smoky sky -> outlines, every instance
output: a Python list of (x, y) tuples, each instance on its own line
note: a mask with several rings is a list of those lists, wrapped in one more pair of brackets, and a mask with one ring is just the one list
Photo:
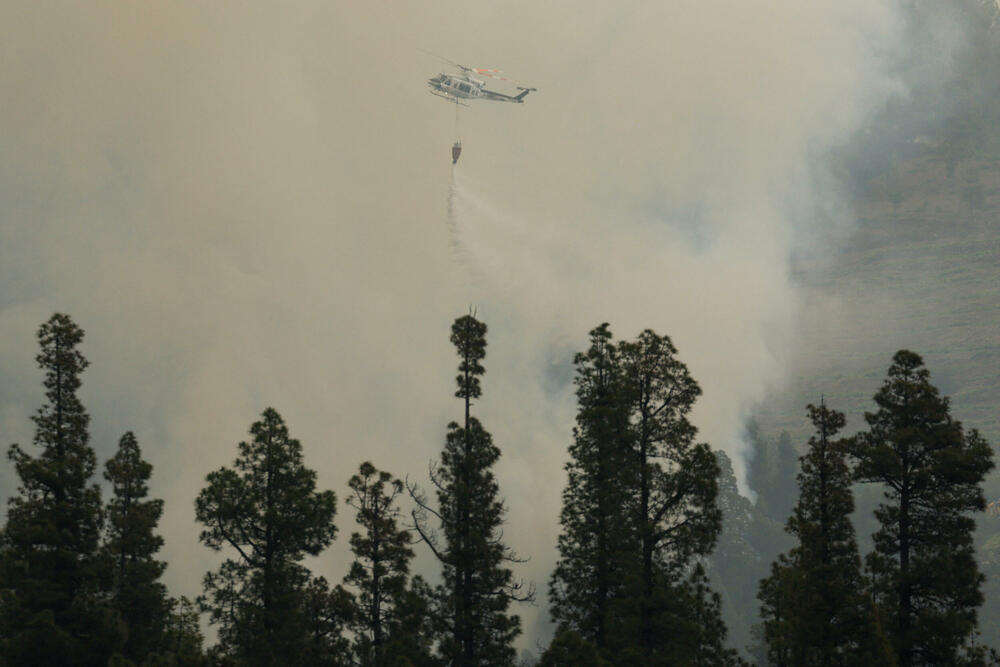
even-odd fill
[[(231, 461), (251, 422), (269, 405), (282, 413), (323, 485), (344, 497), (347, 480), (363, 460), (425, 484), (427, 463), (440, 452), (447, 422), (459, 416), (449, 323), (472, 308), (489, 326), (484, 394), (476, 409), (504, 454), (496, 470), (509, 507), (507, 540), (531, 561), (517, 569), (542, 592), (538, 607), (523, 608), (526, 648), (547, 637), (545, 586), (554, 560), (563, 465), (573, 426), (572, 354), (585, 346), (588, 330), (606, 320), (620, 339), (648, 328), (670, 335), (704, 391), (693, 416), (702, 438), (735, 456), (740, 471), (742, 420), (787, 374), (801, 296), (789, 274), (790, 254), (823, 236), (817, 226), (851, 231), (851, 203), (826, 168), (825, 155), (853, 140), (889, 99), (908, 91), (900, 66), (910, 51), (897, 3), (892, 0), (593, 2), (329, 3), (4, 3), (0, 16), (0, 443), (31, 442), (30, 415), (43, 399), (33, 333), (53, 311), (69, 312), (88, 333), (82, 350), (91, 362), (80, 394), (92, 415), (93, 443), (103, 463), (125, 430), (133, 430), (154, 470), (152, 492), (165, 500), (166, 581), (173, 594), (197, 595), (202, 574), (219, 558), (198, 543), (192, 503), (208, 472)], [(474, 66), (495, 67), (537, 90), (521, 105), (478, 102), (460, 110), (428, 94), (424, 80), (449, 67), (419, 49)], [(337, 544), (310, 566), (336, 580), (346, 571), (352, 514), (341, 505)], [(459, 136), (465, 149), (453, 171), (449, 148)], [(1, 479), (5, 498), (17, 485), (9, 469)], [(419, 570), (434, 573), (434, 564), (421, 552)]]

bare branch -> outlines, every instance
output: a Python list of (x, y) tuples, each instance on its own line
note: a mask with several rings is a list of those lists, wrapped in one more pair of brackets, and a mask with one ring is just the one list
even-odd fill
[(534, 605), (536, 601), (536, 588), (534, 582), (528, 582), (527, 588), (523, 594), (519, 592), (526, 587), (524, 580), (520, 580), (517, 584), (508, 584), (504, 589), (503, 593), (508, 600), (515, 602)]
[(427, 513), (431, 513), (441, 521), (441, 515), (428, 505), (424, 494), (415, 483), (411, 483), (407, 475), (405, 486), (416, 506), (411, 512), (412, 523), (408, 527), (416, 531), (420, 538), (419, 542), (426, 543), (436, 558), (443, 563), (450, 564), (450, 560), (437, 547), (437, 535), (433, 530), (426, 527)]

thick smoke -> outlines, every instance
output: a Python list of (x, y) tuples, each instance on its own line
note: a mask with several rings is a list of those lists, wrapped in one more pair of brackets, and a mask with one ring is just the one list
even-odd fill
[[(540, 3), (520, 1), (497, 3), (201, 3), (65, 6), (7, 2), (0, 12), (0, 331), (0, 442), (31, 441), (30, 414), (42, 399), (32, 333), (54, 310), (67, 311), (87, 330), (84, 399), (93, 415), (94, 443), (103, 461), (123, 431), (133, 429), (154, 467), (153, 492), (165, 500), (166, 580), (174, 593), (193, 595), (214, 557), (198, 543), (192, 503), (208, 471), (232, 461), (250, 423), (270, 404), (282, 412), (324, 484), (340, 493), (361, 460), (420, 480), (458, 408), (451, 385), (456, 359), (447, 339), (450, 322), (473, 306), (490, 327), (484, 396), (477, 409), (503, 451), (499, 480), (510, 505), (508, 536), (516, 550), (533, 558), (520, 572), (544, 590), (553, 559), (563, 464), (573, 421), (571, 354), (585, 345), (587, 330), (606, 320), (620, 338), (649, 327), (671, 336), (705, 392), (694, 417), (705, 440), (738, 456), (742, 418), (782, 376), (795, 329), (798, 295), (789, 275), (788, 257), (813, 226), (849, 221), (849, 208), (822, 168), (825, 153), (849, 140), (899, 86), (893, 74), (901, 27), (894, 0)], [(424, 80), (441, 69), (418, 46), (473, 65), (496, 66), (537, 89), (522, 105), (479, 103), (462, 115), (463, 154), (449, 186), (452, 108), (426, 93)], [(339, 545), (312, 565), (327, 576), (343, 575), (352, 516), (341, 509)], [(545, 599), (525, 611), (525, 647), (546, 636)]]

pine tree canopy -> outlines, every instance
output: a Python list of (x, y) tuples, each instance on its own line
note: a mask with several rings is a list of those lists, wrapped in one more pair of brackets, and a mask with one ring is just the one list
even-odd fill
[(206, 574), (202, 601), (213, 622), (220, 625), (220, 641), (229, 653), (254, 664), (271, 665), (294, 658), (301, 647), (305, 633), (301, 605), (302, 592), (309, 580), (308, 572), (298, 563), (307, 555), (318, 555), (334, 538), (336, 497), (332, 491), (316, 492), (316, 472), (304, 466), (301, 443), (290, 437), (281, 416), (270, 407), (251, 428), (252, 441), (239, 443), (239, 454), (232, 468), (222, 468), (207, 475), (207, 484), (196, 500), (196, 517), (205, 527), (199, 539), (214, 550), (230, 547), (237, 552), (237, 558), (225, 561), (218, 572)]
[(627, 410), (621, 397), (620, 362), (609, 326), (605, 323), (590, 331), (590, 349), (575, 356), (578, 411), (566, 468), (568, 481), (562, 494), (563, 502), (560, 518), (563, 529), (557, 540), (560, 556), (550, 582), (551, 613), (561, 631), (575, 631), (585, 640), (603, 649), (615, 624), (611, 617), (611, 604), (624, 593), (626, 555), (637, 549), (636, 532), (624, 513), (633, 481), (633, 468), (628, 443), (629, 423)]
[(872, 620), (853, 526), (850, 519), (854, 504), (844, 442), (832, 439), (846, 424), (845, 415), (822, 405), (806, 406), (816, 434), (809, 440), (807, 453), (800, 458), (801, 469), (798, 475), (799, 498), (786, 525), (787, 532), (797, 539), (797, 545), (774, 564), (770, 576), (761, 582), (759, 593), (764, 634), (770, 660), (777, 665), (823, 666), (875, 664)]
[(406, 629), (399, 622), (399, 613), (407, 606), (406, 596), (412, 594), (407, 588), (409, 565), (414, 553), (410, 547), (411, 536), (409, 531), (398, 526), (399, 513), (398, 500), (403, 491), (403, 483), (387, 472), (378, 470), (369, 462), (364, 462), (348, 484), (351, 490), (346, 503), (356, 510), (356, 520), (363, 532), (353, 532), (350, 542), (355, 559), (344, 582), (357, 590), (354, 618), (355, 652), (360, 665), (380, 667), (392, 664), (398, 656), (394, 653), (405, 645), (411, 647), (420, 643), (393, 636), (405, 633), (418, 634), (419, 627)]
[[(440, 633), (439, 653), (447, 663), (467, 667), (514, 664), (515, 654), (512, 642), (520, 632), (520, 618), (506, 613), (511, 600), (533, 600), (533, 589), (522, 590), (523, 584), (515, 582), (508, 564), (520, 561), (503, 541), (504, 504), (492, 468), (501, 452), (478, 419), (471, 414), (472, 400), (481, 396), (480, 378), (486, 371), (480, 362), (485, 356), (487, 326), (470, 314), (454, 320), (450, 337), (460, 357), (456, 397), (463, 399), (464, 421), (449, 424), (440, 464), (432, 467), (431, 479), (438, 501), (436, 510), (414, 486), (409, 491), (418, 506), (413, 515), (415, 528), (442, 564), (444, 582), (437, 592), (437, 619)], [(432, 515), (440, 522), (440, 537), (429, 528), (427, 516)]]
[(111, 485), (112, 495), (107, 507), (107, 523), (103, 553), (112, 574), (112, 602), (128, 628), (128, 638), (123, 649), (123, 657), (140, 663), (150, 652), (158, 649), (170, 608), (166, 588), (159, 580), (167, 565), (153, 557), (163, 544), (163, 539), (154, 532), (163, 511), (163, 500), (145, 500), (148, 493), (147, 483), (152, 473), (152, 466), (142, 459), (138, 443), (133, 433), (129, 432), (120, 439), (118, 451), (106, 464), (105, 477)]
[(903, 349), (895, 354), (886, 379), (874, 398), (878, 410), (865, 415), (869, 430), (859, 434), (850, 448), (856, 462), (855, 479), (882, 485), (885, 500), (874, 513), (881, 527), (874, 535), (875, 551), (867, 557), (867, 565), (873, 578), (881, 625), (890, 638), (899, 666), (953, 664), (959, 660), (961, 647), (975, 631), (977, 610), (984, 600), (980, 590), (983, 579), (974, 558), (972, 513), (982, 511), (986, 504), (980, 484), (993, 465), (990, 445), (974, 430), (968, 433), (949, 413), (949, 403), (930, 382), (930, 374), (919, 355)]
[(353, 664), (354, 657), (348, 634), (349, 628), (356, 620), (357, 605), (353, 596), (339, 585), (331, 589), (325, 577), (315, 577), (309, 581), (302, 594), (302, 607), (306, 634), (305, 645), (300, 656), (302, 664), (318, 667), (345, 667)]
[(98, 547), (103, 521), (100, 488), (91, 482), (96, 468), (96, 456), (89, 444), (89, 416), (75, 393), (81, 385), (80, 375), (89, 364), (77, 348), (85, 333), (67, 315), (55, 314), (37, 331), (41, 350), (36, 359), (43, 371), (46, 402), (32, 418), (36, 426), (34, 444), (41, 450), (34, 457), (15, 443), (7, 452), (20, 481), (17, 495), (9, 500), (3, 540), (3, 578), (9, 588), (3, 608), (7, 664), (84, 664), (106, 660), (122, 641), (113, 611), (104, 603), (100, 588)]
[(673, 632), (684, 625), (665, 621), (674, 613), (667, 600), (682, 588), (695, 559), (710, 553), (722, 525), (717, 501), (719, 465), (708, 445), (695, 442), (696, 429), (686, 418), (700, 391), (668, 337), (646, 330), (633, 342), (612, 343), (612, 335), (606, 322), (590, 332), (590, 349), (575, 357), (578, 410), (561, 516), (563, 530), (558, 539), (560, 557), (550, 583), (552, 615), (561, 631), (575, 631), (617, 664), (660, 664), (669, 659), (670, 646), (684, 644), (683, 636)]

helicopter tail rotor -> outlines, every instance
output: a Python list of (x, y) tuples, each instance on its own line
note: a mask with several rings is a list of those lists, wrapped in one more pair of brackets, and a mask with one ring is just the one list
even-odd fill
[(518, 86), (517, 88), (522, 91), (517, 95), (513, 98), (518, 102), (523, 102), (524, 99), (530, 92), (538, 90), (533, 87), (526, 87)]

